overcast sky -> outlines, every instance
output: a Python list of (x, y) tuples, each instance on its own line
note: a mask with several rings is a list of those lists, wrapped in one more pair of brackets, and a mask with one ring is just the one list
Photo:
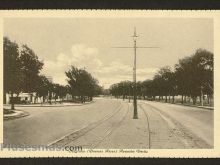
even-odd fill
[(62, 18), (8, 18), (4, 20), (4, 36), (8, 36), (10, 40), (15, 41), (20, 45), (26, 44), (35, 51), (39, 58), (44, 61), (44, 67), (41, 73), (47, 76), (52, 76), (55, 83), (66, 84), (66, 77), (64, 72), (72, 65), (82, 68), (84, 67), (98, 79), (100, 84), (107, 88), (112, 84), (124, 80), (132, 80), (133, 57), (134, 53), (133, 49), (114, 49), (113, 46), (133, 46), (132, 36), (135, 25), (139, 36), (137, 43), (138, 46), (157, 46), (161, 48), (157, 49), (141, 49), (137, 50), (137, 80), (151, 79), (157, 70), (162, 67), (168, 65), (172, 67), (177, 63), (179, 59), (192, 54), (199, 48), (203, 48), (213, 52), (213, 19), (196, 19), (174, 18), (170, 19), (166, 18), (138, 18), (134, 19), (122, 18), (70, 18), (66, 19)]

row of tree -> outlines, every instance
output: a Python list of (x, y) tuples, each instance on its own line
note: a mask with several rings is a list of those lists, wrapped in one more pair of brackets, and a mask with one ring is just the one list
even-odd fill
[[(11, 109), (15, 109), (14, 108), (15, 99), (18, 98), (21, 92), (29, 93), (31, 96), (31, 101), (32, 99), (33, 93), (36, 93), (35, 101), (38, 98), (43, 98), (44, 103), (46, 98), (51, 104), (52, 96), (56, 100), (58, 97), (62, 99), (69, 93), (73, 96), (73, 100), (76, 96), (81, 97), (81, 101), (85, 103), (85, 96), (89, 97), (92, 101), (92, 97), (100, 93), (102, 89), (98, 84), (98, 81), (89, 74), (86, 70), (75, 68), (77, 67), (72, 66), (69, 71), (65, 72), (68, 79), (68, 85), (65, 86), (57, 84), (52, 83), (46, 76), (40, 74), (44, 64), (43, 61), (40, 61), (34, 51), (26, 45), (19, 47), (17, 43), (10, 41), (8, 37), (4, 37), (3, 51), (4, 61), (4, 74), (3, 72), (4, 80), (4, 104), (6, 101), (6, 93), (10, 94)], [(16, 97), (13, 96), (16, 95)]]
[(53, 83), (46, 77), (42, 75), (39, 76), (38, 85), (35, 90), (36, 94), (37, 97), (34, 98), (38, 98), (39, 97), (44, 99), (42, 101), (44, 104), (45, 100), (46, 99), (47, 99), (51, 105), (52, 97), (56, 103), (56, 99), (60, 98), (63, 101), (68, 92), (68, 86), (61, 85), (59, 84)]
[[(137, 82), (136, 87), (137, 96), (141, 96), (148, 99), (155, 100), (156, 96), (160, 99), (165, 98), (165, 102), (172, 97), (172, 102), (176, 101), (175, 100), (175, 96), (180, 95), (182, 96), (182, 102), (183, 104), (187, 97), (191, 99), (195, 105), (198, 97), (199, 97), (201, 102), (203, 101), (203, 97), (207, 95), (208, 101), (213, 97), (213, 69), (214, 71), (213, 62), (213, 53), (203, 49), (199, 49), (192, 55), (179, 60), (178, 64), (175, 65), (173, 69), (168, 66), (163, 67), (157, 72), (152, 80), (146, 80), (142, 82)], [(128, 96), (133, 96), (133, 88), (134, 84), (129, 81), (122, 81), (121, 83), (113, 84), (110, 88), (110, 92), (113, 96), (118, 97), (122, 96), (124, 98)]]

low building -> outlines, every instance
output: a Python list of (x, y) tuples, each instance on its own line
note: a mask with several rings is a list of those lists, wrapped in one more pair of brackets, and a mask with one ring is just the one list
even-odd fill
[[(35, 92), (33, 93), (20, 93), (17, 95), (18, 94), (13, 94), (14, 102), (18, 104), (20, 103), (20, 104), (35, 103), (40, 103), (41, 99), (36, 97), (36, 93)], [(6, 96), (6, 104), (10, 104), (11, 96), (12, 95), (7, 93)]]

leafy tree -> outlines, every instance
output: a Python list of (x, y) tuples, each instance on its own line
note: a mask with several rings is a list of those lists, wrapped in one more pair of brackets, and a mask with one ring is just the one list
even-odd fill
[(43, 97), (43, 104), (45, 101), (46, 96), (48, 96), (49, 87), (51, 83), (49, 81), (45, 76), (41, 75), (38, 77), (38, 86), (36, 88), (37, 96), (39, 97)]
[(213, 54), (210, 52), (206, 50), (202, 49), (198, 49), (194, 55), (193, 58), (193, 63), (196, 67), (195, 66), (196, 70), (195, 70), (198, 76), (197, 77), (198, 85), (200, 88), (200, 90), (204, 90), (202, 91), (206, 93), (204, 94), (213, 95), (213, 69), (214, 71), (213, 65), (214, 61), (213, 60)]
[(166, 89), (166, 84), (164, 78), (163, 80), (162, 74), (161, 76), (158, 72), (154, 77), (153, 80), (154, 86), (153, 84), (154, 94), (155, 96), (159, 96), (159, 100), (160, 100), (162, 96), (162, 99), (165, 94), (166, 96), (166, 91), (165, 87)]
[(146, 80), (142, 82), (142, 87), (141, 92), (145, 100), (146, 95), (148, 98), (152, 98), (153, 94), (152, 89), (152, 80)]
[(123, 100), (124, 100), (128, 95), (130, 100), (130, 96), (133, 95), (132, 87), (133, 83), (129, 81), (121, 81), (121, 82), (111, 85), (109, 90), (110, 94), (111, 94), (117, 98), (121, 96), (122, 96)]
[(62, 99), (62, 101), (65, 96), (66, 96), (67, 92), (67, 87), (59, 84), (54, 84), (54, 88), (55, 98), (55, 102), (57, 98), (58, 100), (58, 97)]
[(73, 98), (75, 97), (73, 96), (77, 96), (80, 95), (80, 84), (78, 78), (79, 80), (79, 76), (80, 72), (79, 69), (73, 66), (71, 66), (71, 69), (69, 71), (65, 72), (68, 79), (67, 81), (69, 85), (69, 91)]
[(74, 99), (74, 96), (80, 96), (81, 98), (81, 102), (85, 102), (85, 96), (89, 97), (91, 101), (94, 95), (95, 95), (98, 84), (98, 82), (94, 77), (93, 79), (92, 75), (85, 70), (83, 69), (79, 69), (73, 66), (71, 66), (71, 68), (66, 72), (65, 72), (68, 79), (67, 80), (67, 81), (69, 85), (70, 92)]
[(43, 62), (39, 61), (38, 56), (34, 53), (35, 52), (26, 45), (23, 45), (21, 51), (20, 55), (20, 59), (22, 67), (21, 69), (23, 73), (24, 77), (23, 78), (23, 91), (26, 92), (30, 93), (35, 92), (38, 85), (39, 75), (39, 73), (43, 66)]
[(110, 86), (109, 90), (110, 94), (111, 94), (117, 98), (118, 98), (119, 94), (118, 88), (118, 84), (114, 84)]
[(11, 100), (10, 98), (11, 105), (11, 109), (14, 109), (14, 99), (13, 94), (17, 93), (18, 95), (21, 91), (21, 80), (23, 76), (21, 70), (21, 62), (19, 58), (19, 54), (18, 47), (17, 43), (11, 41), (6, 37), (4, 37), (3, 49), (4, 61), (4, 98), (7, 92), (11, 94)]
[(193, 100), (193, 104), (196, 104), (196, 100), (197, 96), (200, 96), (200, 101), (202, 98), (202, 93), (206, 91), (206, 94), (213, 95), (213, 54), (210, 52), (206, 50), (200, 49), (198, 49), (195, 54), (194, 54), (190, 56), (179, 60), (179, 65), (178, 63), (175, 67), (177, 77), (178, 89), (180, 94), (185, 95), (191, 96)]
[(94, 85), (94, 89), (93, 94), (94, 96), (103, 95), (104, 93), (104, 88), (101, 86), (97, 84), (99, 82), (97, 81), (98, 82)]
[(162, 96), (165, 96), (165, 102), (167, 102), (167, 96), (173, 95), (174, 98), (175, 92), (175, 79), (174, 74), (171, 69), (171, 67), (167, 66), (166, 66), (162, 68), (157, 72), (159, 73), (157, 73), (161, 80), (160, 83), (162, 83), (158, 86), (160, 86), (160, 92)]

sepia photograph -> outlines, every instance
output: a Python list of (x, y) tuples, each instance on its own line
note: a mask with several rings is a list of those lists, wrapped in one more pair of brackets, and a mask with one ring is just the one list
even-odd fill
[(115, 152), (110, 149), (119, 149), (122, 153), (124, 149), (214, 149), (214, 18), (166, 17), (90, 17), (9, 17), (3, 19), (3, 147), (10, 148), (34, 147), (63, 149), (69, 151), (80, 152), (84, 149), (104, 149), (108, 152)]

